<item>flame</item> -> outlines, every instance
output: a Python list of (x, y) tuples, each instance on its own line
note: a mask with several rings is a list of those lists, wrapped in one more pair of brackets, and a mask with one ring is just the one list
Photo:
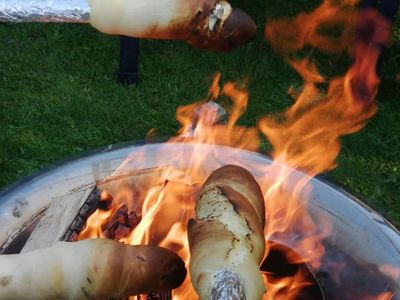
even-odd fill
[[(120, 239), (121, 242), (132, 244), (147, 244), (158, 245), (173, 250), (183, 259), (188, 269), (190, 256), (188, 244), (186, 225), (189, 219), (194, 217), (194, 210), (196, 194), (210, 172), (203, 170), (203, 162), (212, 151), (212, 147), (208, 152), (196, 151), (186, 154), (183, 148), (181, 153), (175, 153), (178, 158), (190, 161), (190, 167), (184, 171), (173, 166), (166, 166), (156, 169), (148, 169), (141, 165), (141, 153), (135, 153), (134, 157), (128, 158), (111, 177), (99, 182), (98, 186), (107, 192), (113, 198), (111, 210), (104, 211), (98, 210), (88, 218), (85, 230), (80, 233), (78, 239), (93, 238), (106, 238), (100, 227), (116, 212), (120, 204), (126, 204), (141, 217), (140, 223), (131, 231), (129, 235)], [(207, 144), (232, 146), (240, 149), (253, 150), (258, 149), (259, 143), (257, 129), (237, 126), (236, 122), (245, 111), (248, 101), (248, 93), (238, 85), (230, 82), (221, 87), (219, 83), (221, 75), (217, 73), (205, 100), (178, 108), (176, 117), (182, 126), (177, 136), (171, 139), (170, 142), (191, 143), (195, 145)], [(183, 284), (173, 292), (174, 299), (188, 299), (197, 298), (188, 275)], [(215, 101), (222, 96), (228, 97), (233, 105), (229, 109), (229, 115), (225, 121), (221, 108)], [(129, 164), (134, 159), (138, 164), (137, 171), (130, 172)]]
[[(176, 118), (181, 125), (178, 135), (170, 140), (171, 143), (193, 143), (194, 151), (187, 152), (182, 145), (180, 153), (175, 153), (177, 161), (152, 170), (147, 167), (144, 153), (136, 152), (129, 157), (110, 178), (97, 184), (113, 198), (112, 208), (106, 211), (98, 210), (88, 219), (86, 229), (79, 235), (79, 239), (105, 237), (100, 227), (115, 213), (120, 204), (125, 204), (141, 218), (140, 223), (131, 230), (130, 234), (120, 239), (123, 243), (160, 245), (178, 253), (188, 268), (190, 256), (186, 230), (187, 221), (194, 215), (196, 193), (210, 173), (209, 169), (204, 168), (204, 162), (216, 151), (212, 146), (205, 148), (203, 144), (228, 146), (255, 152), (260, 146), (259, 134), (263, 134), (273, 146), (272, 156), (274, 160), (270, 166), (260, 166), (266, 175), (258, 178), (265, 199), (266, 215), (265, 237), (267, 241), (285, 241), (301, 256), (287, 257), (293, 263), (304, 263), (314, 270), (319, 268), (324, 253), (323, 238), (330, 234), (331, 228), (329, 221), (312, 218), (306, 209), (311, 189), (310, 181), (313, 176), (333, 169), (340, 150), (339, 137), (359, 131), (376, 111), (375, 98), (379, 79), (375, 71), (380, 49), (389, 39), (390, 27), (387, 21), (375, 11), (356, 12), (354, 0), (325, 0), (315, 11), (301, 14), (290, 20), (268, 22), (265, 34), (272, 45), (304, 80), (304, 86), (291, 107), (277, 116), (266, 116), (260, 120), (257, 127), (244, 127), (236, 124), (245, 111), (248, 103), (248, 92), (238, 84), (230, 82), (220, 87), (221, 74), (216, 74), (206, 99), (177, 109)], [(347, 51), (352, 57), (352, 64), (343, 76), (329, 79), (322, 76), (310, 56), (299, 60), (292, 54), (306, 47), (317, 48), (330, 53)], [(295, 299), (304, 286), (311, 285), (300, 270), (293, 277), (275, 278), (272, 273), (264, 276), (267, 292), (264, 299)], [(195, 299), (196, 295), (188, 276), (182, 286), (173, 291), (173, 299)], [(226, 121), (217, 102), (220, 97), (227, 97), (232, 101)], [(323, 33), (326, 29), (338, 25), (342, 29), (338, 37)], [(180, 168), (179, 160), (185, 160), (190, 166), (184, 169)], [(390, 299), (390, 295), (386, 293), (373, 299)], [(360, 34), (367, 28), (372, 35)], [(164, 151), (162, 147), (157, 155), (162, 156)], [(222, 165), (226, 158), (219, 157)], [(295, 172), (299, 168), (303, 173)]]
[(385, 265), (380, 266), (379, 271), (380, 269), (380, 272), (387, 275), (395, 281), (399, 280), (400, 276), (400, 268), (392, 266), (393, 265), (387, 264), (383, 264)]
[[(360, 130), (368, 119), (376, 112), (375, 98), (379, 80), (375, 71), (381, 48), (389, 39), (390, 27), (387, 21), (375, 11), (367, 10), (359, 12), (355, 10), (356, 1), (334, 1), (326, 0), (317, 9), (310, 13), (304, 13), (288, 21), (273, 21), (267, 24), (265, 32), (267, 38), (275, 49), (281, 53), (293, 68), (304, 80), (303, 88), (292, 106), (277, 116), (262, 118), (257, 126), (272, 144), (274, 161), (273, 166), (277, 178), (264, 193), (269, 221), (265, 229), (267, 241), (283, 234), (285, 239), (300, 240), (291, 245), (314, 270), (320, 267), (320, 260), (325, 252), (321, 240), (330, 233), (330, 224), (323, 220), (312, 220), (302, 199), (308, 199), (310, 178), (318, 174), (331, 170), (336, 167), (335, 161), (340, 151), (340, 137)], [(352, 56), (353, 63), (344, 75), (328, 80), (321, 75), (315, 63), (308, 57), (298, 60), (293, 54), (307, 46), (327, 52), (341, 52), (347, 50)], [(299, 278), (294, 277), (275, 282), (275, 286), (295, 287), (304, 281), (299, 273)], [(340, 25), (342, 30), (338, 38), (323, 34), (321, 28)], [(296, 186), (292, 193), (287, 194), (286, 184), (295, 179)], [(305, 173), (303, 177), (293, 179), (293, 169), (300, 169)], [(298, 290), (290, 288), (291, 294), (283, 296), (289, 300), (297, 295)], [(326, 84), (326, 90), (320, 88), (321, 84)], [(356, 30), (353, 36), (351, 30)]]
[[(177, 109), (176, 118), (182, 127), (177, 138), (171, 138), (171, 142), (190, 142), (229, 146), (252, 151), (256, 151), (259, 147), (258, 130), (254, 127), (250, 128), (236, 125), (237, 120), (242, 116), (246, 109), (248, 102), (248, 92), (240, 88), (237, 84), (230, 82), (226, 83), (221, 90), (219, 83), (221, 74), (217, 73), (215, 76), (206, 99)], [(224, 116), (220, 114), (220, 106), (216, 105), (215, 100), (220, 96), (227, 96), (231, 101), (233, 105), (229, 110), (229, 116), (227, 120), (221, 124), (220, 121)]]
[(394, 293), (390, 292), (387, 292), (383, 293), (377, 296), (368, 296), (363, 298), (362, 300), (389, 300), (393, 299)]
[[(272, 22), (266, 26), (266, 35), (274, 47), (279, 49), (285, 45), (278, 44), (296, 32), (298, 36), (295, 47), (288, 50), (297, 50), (301, 46), (309, 45), (319, 47), (323, 50), (340, 51), (347, 47), (347, 39), (342, 43), (334, 39), (337, 47), (333, 47), (327, 38), (322, 36), (318, 30), (321, 23), (334, 23), (338, 19), (346, 19), (345, 26), (350, 28), (349, 19), (357, 23), (357, 34), (355, 38), (349, 40), (353, 42), (352, 53), (353, 63), (345, 75), (341, 77), (334, 78), (328, 82), (326, 93), (317, 86), (327, 81), (318, 71), (316, 65), (308, 58), (297, 61), (291, 57), (291, 53), (285, 52), (284, 56), (304, 80), (304, 86), (294, 105), (279, 115), (279, 119), (275, 117), (265, 117), (259, 122), (259, 127), (273, 145), (274, 150), (273, 155), (276, 160), (284, 161), (294, 168), (300, 168), (312, 176), (333, 169), (335, 165), (335, 160), (340, 150), (339, 137), (359, 131), (376, 111), (376, 105), (374, 101), (379, 81), (376, 71), (377, 63), (382, 46), (388, 41), (390, 33), (390, 25), (379, 13), (373, 10), (366, 10), (358, 13), (358, 19), (354, 20), (354, 11), (349, 10), (348, 4), (355, 1), (342, 1), (345, 6), (338, 5), (338, 1), (326, 1), (315, 11), (309, 14), (303, 14), (289, 22)], [(330, 46), (325, 48), (326, 43)]]
[(263, 276), (265, 285), (267, 292), (263, 299), (266, 300), (294, 300), (304, 287), (311, 285), (313, 284), (307, 281), (303, 273), (299, 272), (294, 275), (295, 276), (280, 278), (275, 280), (268, 276)]

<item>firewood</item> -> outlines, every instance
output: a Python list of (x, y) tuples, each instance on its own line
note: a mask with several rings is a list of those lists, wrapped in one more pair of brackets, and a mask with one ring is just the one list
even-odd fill
[(60, 242), (50, 247), (20, 254), (6, 255), (0, 255), (0, 299), (96, 299), (117, 298), (172, 289), (178, 287), (183, 281), (186, 276), (186, 270), (183, 261), (174, 253), (164, 248), (153, 246), (132, 246), (105, 239), (92, 239), (72, 243)]
[(128, 207), (126, 204), (122, 204), (114, 213), (109, 220), (106, 221), (106, 223), (102, 224), (102, 229), (105, 236), (110, 239), (114, 239), (118, 240), (128, 235), (139, 223), (140, 219), (135, 212), (128, 212)]
[(213, 172), (202, 187), (196, 205), (196, 220), (190, 220), (188, 224), (188, 233), (190, 252), (190, 271), (191, 281), (195, 290), (201, 299), (260, 299), (265, 291), (264, 285), (259, 266), (263, 258), (265, 249), (265, 243), (263, 231), (265, 220), (265, 212), (263, 196), (257, 183), (250, 173), (244, 169), (236, 166), (225, 166)]
[(48, 247), (61, 240), (70, 241), (74, 241), (79, 233), (85, 225), (87, 219), (97, 208), (98, 203), (100, 200), (100, 190), (96, 187), (88, 187), (88, 188), (72, 192), (53, 200), (26, 243), (21, 252), (26, 252), (41, 248)]

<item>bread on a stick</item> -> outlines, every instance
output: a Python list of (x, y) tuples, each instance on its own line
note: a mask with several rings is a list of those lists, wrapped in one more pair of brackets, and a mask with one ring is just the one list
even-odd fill
[(126, 245), (113, 240), (99, 239), (91, 239), (72, 243), (62, 242), (56, 243), (54, 246), (20, 254), (6, 255), (0, 255), (0, 299), (4, 300), (9, 299), (105, 299), (110, 298), (117, 299), (134, 295), (150, 293), (173, 289), (179, 286), (186, 276), (186, 270), (183, 261), (174, 253), (161, 247), (141, 245), (137, 246)]
[(265, 245), (263, 230), (265, 222), (265, 211), (263, 197), (259, 186), (251, 174), (243, 168), (230, 165), (221, 168), (213, 172), (202, 187), (196, 205), (196, 220), (190, 220), (188, 226), (188, 232), (190, 251), (190, 274), (193, 287), (201, 299), (216, 299), (220, 300), (237, 299), (257, 300), (262, 298), (265, 289), (259, 267), (264, 255)]

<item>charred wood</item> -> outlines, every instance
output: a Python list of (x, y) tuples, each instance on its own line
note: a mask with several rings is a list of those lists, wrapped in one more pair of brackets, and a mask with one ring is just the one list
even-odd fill
[(108, 222), (102, 225), (102, 230), (105, 236), (110, 239), (116, 239), (118, 240), (128, 235), (139, 223), (140, 219), (135, 212), (129, 212), (127, 204), (122, 204), (115, 212), (112, 216), (108, 221)]
[(85, 227), (86, 222), (89, 216), (94, 213), (99, 206), (101, 202), (101, 192), (99, 188), (95, 187), (92, 191), (88, 197), (86, 201), (79, 210), (78, 214), (76, 216), (68, 228), (61, 240), (71, 242), (76, 240), (79, 234)]
[(85, 225), (87, 219), (97, 208), (101, 192), (96, 186), (87, 188), (72, 192), (54, 199), (49, 206), (28, 239), (21, 252), (26, 252), (37, 249), (49, 247), (61, 240), (64, 241), (74, 241), (79, 233)]

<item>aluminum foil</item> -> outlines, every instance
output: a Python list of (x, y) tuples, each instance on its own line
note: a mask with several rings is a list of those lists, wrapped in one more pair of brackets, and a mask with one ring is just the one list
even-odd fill
[(231, 270), (227, 269), (218, 270), (214, 277), (215, 282), (211, 291), (211, 300), (245, 300), (246, 298), (242, 281), (236, 273)]
[(88, 23), (90, 10), (89, 5), (86, 0), (0, 0), (0, 22), (45, 22), (80, 23)]

